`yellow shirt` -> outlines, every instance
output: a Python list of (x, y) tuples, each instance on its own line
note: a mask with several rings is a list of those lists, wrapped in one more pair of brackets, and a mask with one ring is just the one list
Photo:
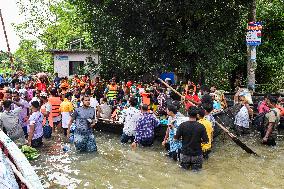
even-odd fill
[(213, 130), (212, 123), (204, 118), (197, 121), (204, 126), (206, 130), (207, 135), (209, 140), (208, 143), (203, 143), (201, 144), (202, 150), (202, 151), (206, 151), (211, 149), (211, 145), (213, 133)]
[(72, 112), (73, 110), (73, 105), (69, 100), (65, 98), (64, 100), (60, 105), (60, 110), (59, 108), (60, 112)]

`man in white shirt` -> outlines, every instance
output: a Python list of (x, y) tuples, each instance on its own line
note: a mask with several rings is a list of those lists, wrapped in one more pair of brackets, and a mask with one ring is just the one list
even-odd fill
[(135, 138), (135, 131), (137, 124), (137, 120), (142, 116), (141, 112), (137, 109), (135, 107), (137, 104), (137, 99), (133, 98), (130, 98), (129, 102), (130, 106), (129, 108), (122, 111), (122, 119), (124, 120), (124, 124), (123, 133), (121, 137), (121, 143), (127, 143), (130, 139), (132, 143), (133, 142)]

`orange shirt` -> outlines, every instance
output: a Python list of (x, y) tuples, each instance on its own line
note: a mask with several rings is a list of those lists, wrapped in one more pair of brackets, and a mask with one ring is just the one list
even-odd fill
[(59, 116), (60, 114), (59, 110), (61, 102), (61, 101), (60, 97), (50, 97), (48, 100), (52, 107), (52, 109), (51, 114), (53, 118)]
[(143, 105), (144, 104), (150, 105), (150, 93), (147, 93), (143, 92), (144, 93), (141, 93)]

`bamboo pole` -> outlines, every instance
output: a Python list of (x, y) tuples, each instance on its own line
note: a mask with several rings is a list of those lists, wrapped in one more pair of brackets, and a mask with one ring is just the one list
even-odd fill
[(6, 42), (7, 48), (9, 54), (11, 66), (12, 71), (14, 68), (13, 62), (14, 63), (10, 48), (8, 39), (6, 30), (4, 21), (1, 9), (0, 10), (0, 17), (3, 29)]

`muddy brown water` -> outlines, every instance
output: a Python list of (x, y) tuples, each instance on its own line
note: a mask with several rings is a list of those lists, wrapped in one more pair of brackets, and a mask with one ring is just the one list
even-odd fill
[(278, 146), (274, 148), (270, 148), (260, 145), (256, 137), (250, 137), (240, 138), (244, 141), (258, 153), (262, 157), (257, 157), (248, 154), (242, 150), (224, 136), (220, 136), (208, 161), (204, 161), (203, 170), (197, 173), (182, 170), (177, 163), (165, 157), (165, 152), (158, 142), (152, 148), (140, 148), (135, 151), (130, 150), (130, 145), (121, 145), (119, 141), (119, 136), (111, 134), (96, 132), (96, 137), (98, 149), (98, 153), (77, 153), (72, 145), (67, 153), (63, 151), (63, 146), (66, 144), (59, 135), (50, 140), (46, 141), (44, 146), (41, 150), (41, 156), (36, 160), (31, 162), (42, 182), (45, 188), (61, 189), (66, 188), (92, 189), (96, 188), (123, 189), (129, 188), (138, 189), (176, 189), (174, 188), (189, 189), (201, 188), (208, 189), (243, 189), (247, 188), (252, 189), (257, 189), (284, 188), (284, 144), (283, 139), (277, 142)]

